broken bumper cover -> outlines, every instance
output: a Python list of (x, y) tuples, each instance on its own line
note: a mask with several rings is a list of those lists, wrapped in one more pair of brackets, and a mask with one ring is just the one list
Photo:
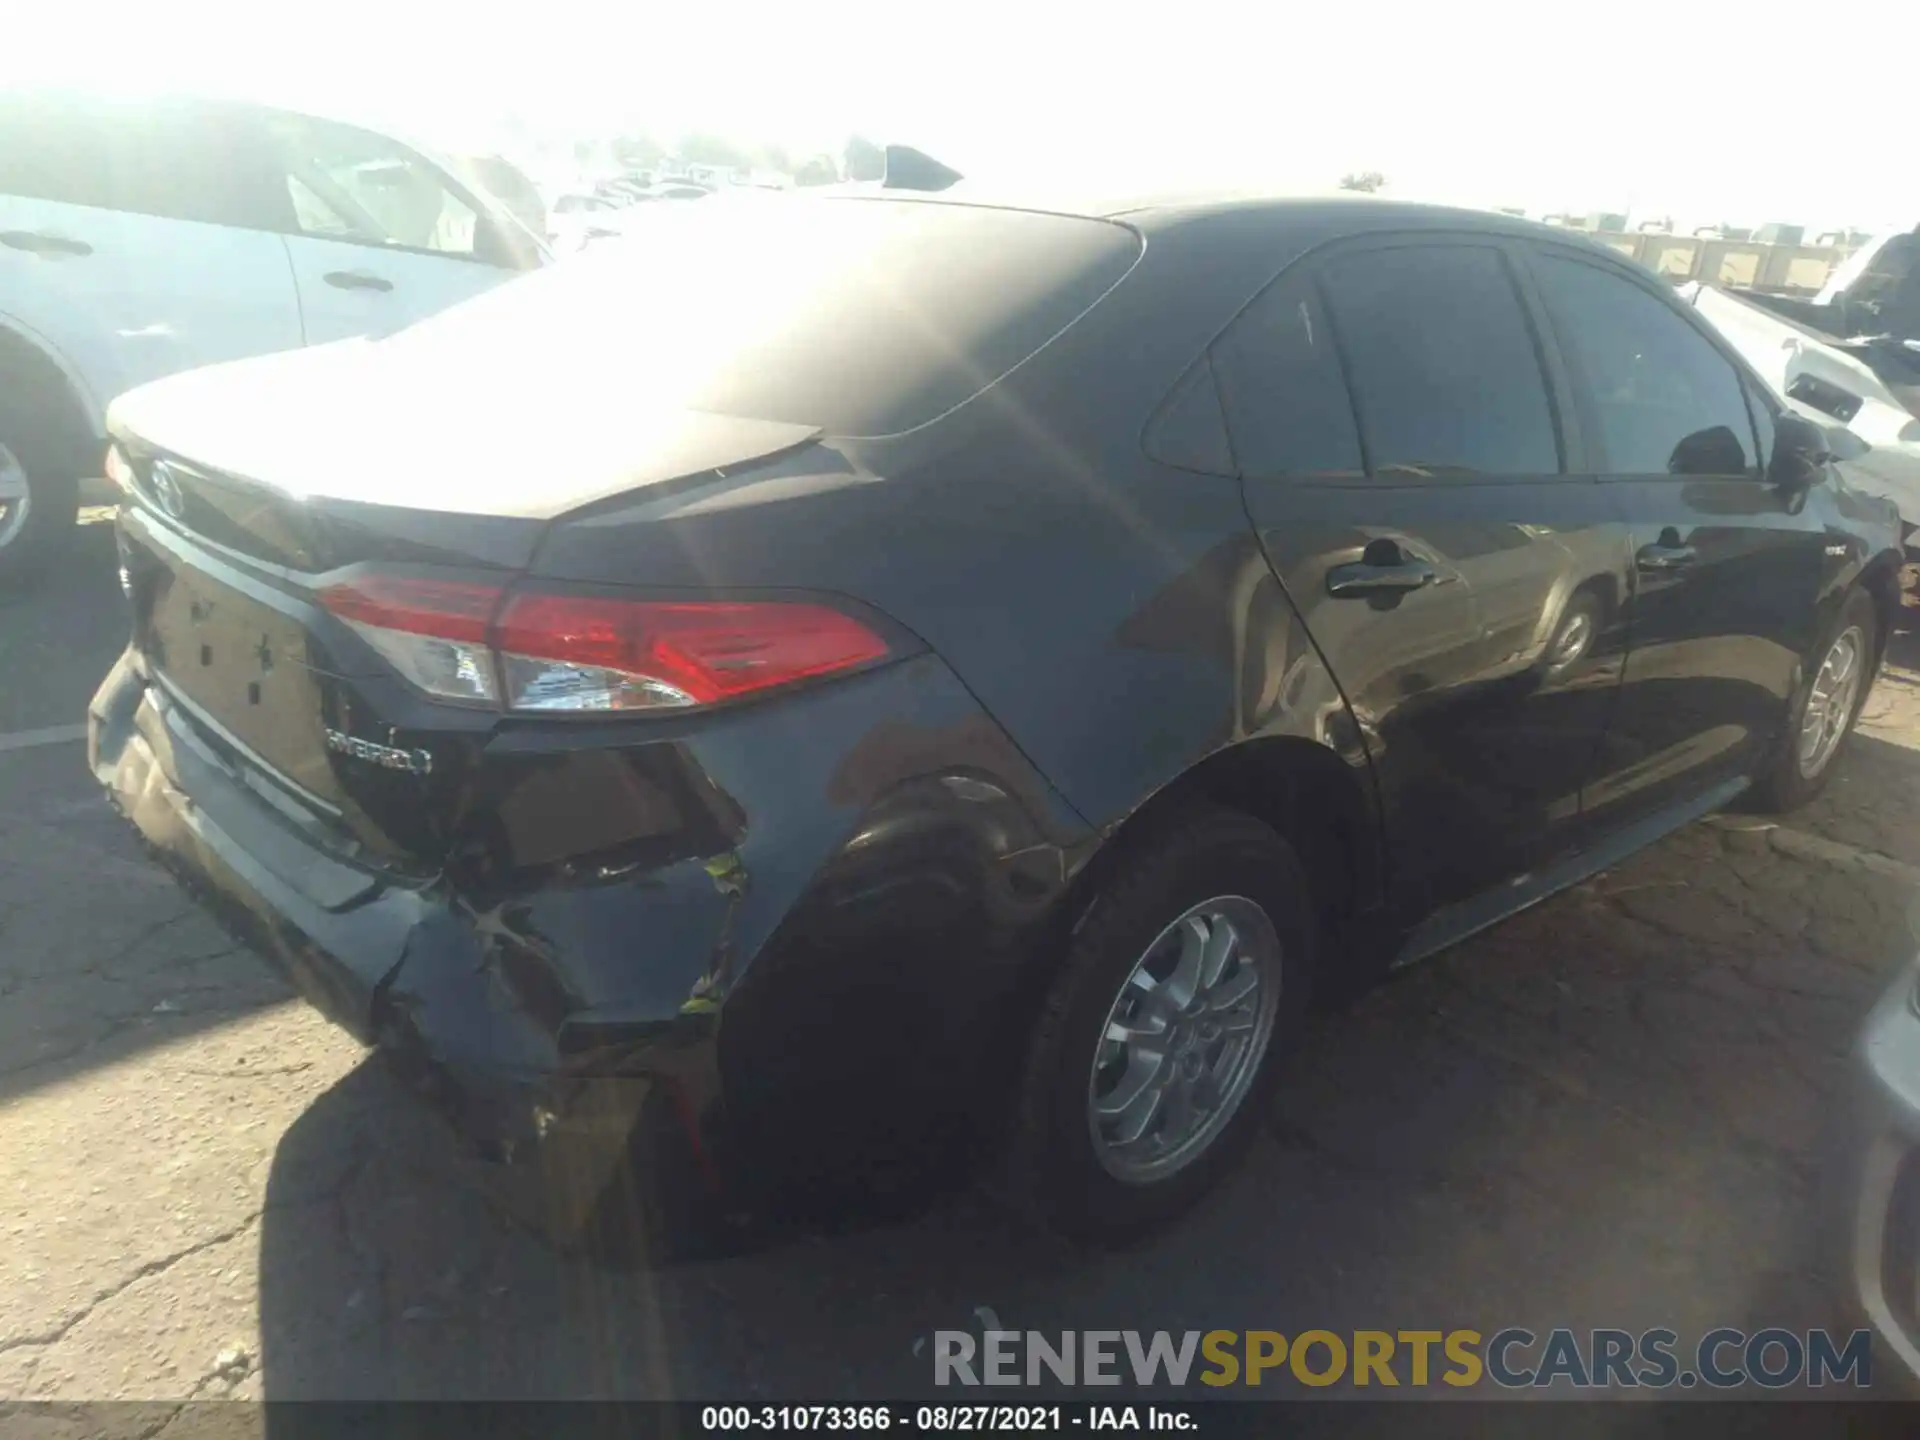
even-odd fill
[[(108, 677), (89, 710), (89, 759), (96, 776), (155, 856), (229, 933), (262, 956), (326, 1017), (384, 1055), (394, 1073), (449, 1122), (481, 1159), (557, 1176), (562, 1191), (589, 1192), (617, 1163), (643, 1112), (670, 1098), (670, 1088), (626, 1053), (616, 1065), (605, 1055), (568, 1056), (559, 1037), (487, 991), (488, 954), (470, 916), (438, 887), (394, 883), (324, 852), (269, 812), (247, 778), (168, 704), (131, 651)], [(674, 1063), (686, 1069), (689, 1054), (712, 1043), (698, 1020), (678, 1027)], [(674, 1162), (701, 1179), (697, 1139), (671, 1135)], [(685, 1105), (668, 1104), (676, 1123), (691, 1118)]]
[[(521, 1164), (576, 1143), (600, 1149), (632, 1125), (702, 1186), (750, 1198), (764, 1181), (844, 1177), (966, 1123), (965, 1109), (988, 1093), (978, 1070), (1017, 1054), (1022, 1034), (1005, 1007), (1028, 1002), (1036, 942), (1045, 940), (1070, 876), (1095, 841), (940, 661), (927, 654), (763, 707), (746, 707), (691, 728), (638, 727), (616, 743), (576, 727), (503, 729), (488, 745), (474, 783), (494, 786), (489, 821), (537, 812), (549, 859), (529, 870), (490, 860), (484, 882), (408, 881), (353, 862), (261, 774), (176, 702), (131, 648), (103, 683), (90, 708), (90, 759), (97, 777), (163, 863), (330, 1019), (385, 1053), (402, 1076), (490, 1158)], [(569, 855), (582, 797), (620, 796), (607, 774), (689, 776), (690, 801), (728, 815), (725, 825), (673, 831), (659, 849)]]

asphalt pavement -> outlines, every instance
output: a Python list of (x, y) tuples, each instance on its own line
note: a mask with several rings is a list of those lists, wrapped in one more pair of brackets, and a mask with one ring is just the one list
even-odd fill
[(1920, 867), (1920, 637), (1899, 633), (1858, 743), (1824, 800), (1776, 829), (1741, 820), (1703, 824), (1412, 972), (1314, 1028), (1243, 1171), (1180, 1226), (1124, 1255), (1086, 1253), (1024, 1231), (973, 1190), (946, 1196), (908, 1218), (863, 1219), (719, 1259), (624, 1274), (565, 1259), (498, 1219), (466, 1182), (443, 1134), (354, 1044), (300, 1004), (153, 870), (97, 794), (72, 728), (125, 635), (107, 526), (88, 526), (72, 563), (42, 592), (0, 598), (0, 1156), (0, 1400), (647, 1396), (722, 1400), (902, 1398), (932, 1392), (931, 1333), (944, 1329), (1417, 1329), (1810, 1327), (1834, 1322), (1816, 1225), (1823, 1143), (1852, 1031), (1886, 975), (1911, 953), (1906, 915)]

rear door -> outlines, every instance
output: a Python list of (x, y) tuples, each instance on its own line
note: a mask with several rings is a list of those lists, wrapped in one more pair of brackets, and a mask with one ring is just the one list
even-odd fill
[(282, 188), (294, 218), (287, 241), (310, 345), (354, 336), (387, 334), (501, 282), (515, 273), (494, 250), (499, 242), (479, 200), (424, 157), (389, 137), (346, 125), (293, 114), (274, 114), (268, 118)]
[(1212, 354), (1251, 514), (1268, 555), (1342, 688), (1364, 735), (1385, 809), (1397, 901), (1409, 920), (1535, 867), (1574, 841), (1581, 791), (1620, 671), (1627, 540), (1603, 489), (1567, 463), (1578, 450), (1577, 424), (1555, 405), (1557, 363), (1532, 319), (1510, 255), (1499, 241), (1469, 236), (1372, 240), (1348, 245), (1289, 270), (1244, 313)]
[(1826, 538), (1818, 509), (1767, 482), (1753, 402), (1767, 403), (1699, 319), (1659, 290), (1657, 283), (1571, 249), (1541, 245), (1531, 262), (1551, 323), (1586, 410), (1584, 421), (1605, 483), (1629, 523), (1635, 560), (1627, 607), (1631, 646), (1620, 699), (1587, 801), (1597, 824), (1612, 824), (1692, 800), (1751, 773), (1777, 735), (1804, 656), (1814, 644)]
[(0, 305), (60, 348), (103, 402), (122, 389), (187, 368), (300, 345), (299, 307), (272, 191), (251, 132), (218, 110), (183, 102), (104, 103), (24, 94), (0, 99)]

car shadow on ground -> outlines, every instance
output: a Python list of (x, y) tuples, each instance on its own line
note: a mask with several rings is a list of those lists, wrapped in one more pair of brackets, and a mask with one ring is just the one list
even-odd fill
[[(936, 1393), (930, 1339), (938, 1329), (1454, 1329), (1666, 1326), (1695, 1337), (1718, 1325), (1809, 1327), (1835, 1321), (1818, 1226), (1823, 1134), (1838, 1104), (1850, 1036), (1889, 970), (1910, 955), (1907, 885), (1895, 875), (1782, 854), (1765, 831), (1702, 825), (1412, 971), (1345, 1011), (1324, 1017), (1285, 1071), (1263, 1138), (1233, 1182), (1164, 1236), (1120, 1254), (1092, 1254), (1025, 1231), (974, 1191), (943, 1196), (913, 1219), (792, 1238), (735, 1256), (623, 1273), (564, 1258), (500, 1220), (462, 1176), (440, 1128), (371, 1061), (331, 1089), (286, 1132), (272, 1163), (260, 1249), (261, 1390), (268, 1398), (640, 1396), (712, 1399), (897, 1398)], [(1920, 754), (1862, 735), (1848, 773), (1909, 814), (1920, 791)], [(1298, 1385), (1272, 1376), (1244, 1399), (1298, 1396)], [(1899, 816), (1903, 844), (1920, 846), (1919, 826)]]

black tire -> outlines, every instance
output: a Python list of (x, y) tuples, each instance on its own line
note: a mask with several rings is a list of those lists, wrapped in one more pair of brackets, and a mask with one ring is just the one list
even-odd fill
[(79, 486), (77, 473), (71, 475), (71, 447), (62, 443), (49, 417), (61, 399), (41, 394), (33, 384), (16, 385), (12, 376), (0, 370), (0, 465), (6, 465), (9, 453), (26, 475), (28, 501), (24, 520), (13, 525), (8, 514), (0, 513), (0, 586), (23, 583), (45, 572), (70, 543), (77, 519)]
[[(1794, 810), (1812, 801), (1827, 784), (1850, 743), (1855, 722), (1869, 692), (1879, 656), (1880, 615), (1872, 596), (1862, 588), (1850, 592), (1836, 617), (1815, 648), (1789, 710), (1784, 731), (1765, 767), (1756, 775), (1751, 807), (1764, 812), (1778, 813)], [(1840, 637), (1851, 628), (1857, 629), (1863, 641), (1860, 663), (1865, 668), (1845, 720), (1845, 728), (1839, 740), (1812, 775), (1806, 774), (1800, 762), (1800, 741), (1807, 708), (1824, 659)]]
[[(1231, 1167), (1263, 1121), (1278, 1057), (1299, 1037), (1322, 947), (1321, 927), (1302, 868), (1290, 844), (1264, 824), (1239, 812), (1208, 807), (1192, 810), (1120, 859), (1074, 933), (1030, 1045), (999, 1187), (1033, 1218), (1069, 1237), (1104, 1244), (1122, 1244), (1172, 1220), (1196, 1202)], [(1111, 1010), (1138, 963), (1164, 931), (1197, 904), (1222, 896), (1243, 897), (1263, 910), (1278, 938), (1280, 984), (1271, 1035), (1247, 1089), (1222, 1129), (1182, 1167), (1149, 1182), (1123, 1180), (1108, 1171), (1095, 1144), (1089, 1112), (1093, 1068)]]

